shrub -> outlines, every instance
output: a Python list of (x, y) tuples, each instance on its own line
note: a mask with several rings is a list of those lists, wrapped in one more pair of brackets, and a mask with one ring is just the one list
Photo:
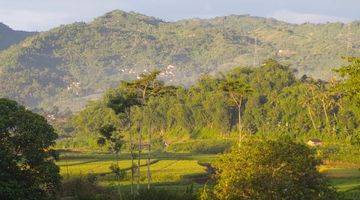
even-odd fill
[(207, 194), (201, 196), (208, 199), (291, 199), (326, 200), (337, 199), (337, 195), (334, 189), (331, 188), (326, 178), (318, 172), (317, 167), (320, 163), (315, 154), (314, 150), (309, 148), (303, 144), (299, 144), (294, 142), (289, 139), (274, 139), (276, 140), (253, 138), (247, 138), (229, 153), (223, 156), (216, 162), (215, 166), (217, 170), (217, 182), (213, 191)]
[(111, 164), (109, 168), (112, 172), (113, 173), (114, 173), (117, 179), (120, 180), (124, 179), (126, 174), (126, 171), (121, 169), (120, 168), (118, 165), (119, 164), (112, 164), (112, 166)]
[(80, 200), (91, 200), (106, 199), (113, 200), (120, 199), (116, 196), (118, 196), (115, 192), (105, 188), (98, 185), (97, 186), (97, 181), (93, 179), (93, 175), (89, 175), (86, 177), (82, 177), (71, 179), (66, 181), (62, 184), (62, 188), (59, 194), (59, 198), (66, 198)]

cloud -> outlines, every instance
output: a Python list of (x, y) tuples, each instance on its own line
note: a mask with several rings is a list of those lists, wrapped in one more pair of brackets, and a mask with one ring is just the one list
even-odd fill
[(279, 20), (297, 24), (306, 23), (306, 22), (317, 23), (337, 22), (350, 22), (351, 20), (347, 18), (332, 16), (318, 14), (310, 13), (303, 13), (286, 10), (281, 10), (275, 12), (268, 16), (268, 17), (272, 17)]

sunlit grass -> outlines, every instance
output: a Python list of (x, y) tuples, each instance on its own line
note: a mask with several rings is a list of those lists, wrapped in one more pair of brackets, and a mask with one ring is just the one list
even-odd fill
[[(111, 172), (109, 168), (111, 164), (116, 164), (116, 160), (109, 160), (105, 161), (93, 159), (91, 160), (85, 159), (81, 159), (79, 160), (63, 161), (57, 163), (60, 167), (60, 174), (65, 177), (70, 177), (91, 174), (104, 174), (109, 173)], [(119, 167), (122, 169), (130, 168), (131, 166), (131, 160), (122, 160), (118, 162)], [(141, 165), (142, 165), (146, 164), (146, 160), (141, 160)]]
[(345, 191), (350, 190), (354, 188), (360, 187), (360, 169), (352, 168), (329, 168), (323, 167), (322, 172), (323, 173), (331, 179), (331, 181), (332, 185), (340, 191)]
[(163, 160), (151, 166), (152, 180), (152, 181), (156, 183), (167, 182), (176, 182), (180, 181), (187, 175), (191, 175), (205, 173), (206, 171), (205, 167), (199, 165), (196, 160)]
[[(212, 162), (220, 155), (202, 155), (180, 154), (160, 154), (158, 155), (152, 155), (158, 160), (151, 160), (156, 162), (152, 162), (150, 166), (152, 183), (158, 186), (175, 188), (177, 187), (184, 188), (181, 185), (194, 183), (194, 177), (206, 174), (206, 167), (200, 165), (199, 163)], [(121, 169), (127, 169), (125, 178), (121, 180), (117, 180), (111, 172), (109, 168), (111, 164), (115, 164), (116, 160), (113, 155), (105, 154), (83, 154), (79, 153), (73, 154), (72, 153), (63, 155), (61, 160), (56, 163), (60, 168), (60, 173), (65, 179), (80, 176), (86, 176), (89, 174), (93, 174), (98, 175), (99, 184), (105, 186), (121, 186), (128, 187), (131, 183), (131, 171), (129, 170), (131, 166), (131, 160), (125, 155), (120, 158), (119, 165)], [(348, 167), (332, 165), (320, 166), (319, 171), (330, 178), (330, 182), (338, 191), (348, 195), (360, 194), (357, 188), (360, 188), (360, 172), (359, 168), (353, 167)], [(142, 158), (140, 172), (141, 170), (140, 183), (143, 185), (147, 183), (147, 172), (146, 160)], [(137, 184), (137, 178), (135, 175), (134, 184)], [(138, 163), (136, 159), (134, 163)], [(198, 187), (202, 187), (200, 184)]]

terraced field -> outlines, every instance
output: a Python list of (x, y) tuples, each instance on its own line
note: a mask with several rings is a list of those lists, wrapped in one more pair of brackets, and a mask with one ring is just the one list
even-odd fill
[[(207, 174), (207, 168), (201, 163), (212, 162), (218, 155), (201, 155), (179, 154), (164, 154), (162, 155), (155, 155), (156, 159), (151, 159), (151, 171), (152, 183), (158, 187), (166, 187), (174, 189), (186, 187), (187, 185), (194, 184), (198, 189), (206, 182)], [(126, 169), (126, 177), (119, 182), (109, 168), (110, 164), (117, 163), (114, 156), (107, 154), (67, 153), (62, 155), (61, 159), (57, 163), (60, 168), (60, 173), (65, 179), (92, 174), (97, 175), (100, 184), (104, 186), (116, 186), (128, 187), (131, 183), (131, 173), (130, 169), (131, 165), (131, 161), (127, 155), (120, 157), (119, 165), (121, 169)], [(330, 178), (332, 184), (337, 190), (345, 195), (347, 199), (360, 199), (360, 170), (356, 167), (341, 167), (341, 165), (337, 167), (333, 166), (321, 166), (320, 171)], [(140, 179), (141, 184), (146, 184), (146, 160), (142, 158), (140, 172), (141, 170)]]

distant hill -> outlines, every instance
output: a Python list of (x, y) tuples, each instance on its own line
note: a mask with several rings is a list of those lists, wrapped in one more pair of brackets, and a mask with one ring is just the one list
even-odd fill
[(25, 38), (34, 34), (36, 34), (32, 32), (18, 31), (13, 30), (9, 27), (6, 25), (2, 23), (0, 23), (0, 51), (5, 49), (11, 46), (20, 42), (25, 39)]
[(57, 105), (63, 108), (78, 105), (82, 106), (84, 101), (100, 95), (106, 88), (116, 86), (120, 80), (134, 79), (141, 73), (156, 68), (162, 70), (161, 77), (170, 84), (191, 84), (202, 74), (229, 70), (235, 66), (258, 66), (264, 59), (275, 58), (284, 64), (291, 64), (292, 68), (296, 69), (298, 75), (307, 74), (316, 78), (329, 79), (332, 75), (331, 68), (341, 64), (341, 56), (351, 55), (360, 57), (360, 21), (349, 24), (336, 23), (295, 25), (271, 19), (243, 15), (239, 16), (235, 15), (210, 19), (193, 19), (174, 22), (167, 22), (148, 16), (116, 10), (98, 18), (90, 23), (76, 23), (59, 27), (27, 38), (18, 44), (0, 53), (0, 96), (7, 96), (22, 102), (31, 107), (39, 106), (46, 107)]

